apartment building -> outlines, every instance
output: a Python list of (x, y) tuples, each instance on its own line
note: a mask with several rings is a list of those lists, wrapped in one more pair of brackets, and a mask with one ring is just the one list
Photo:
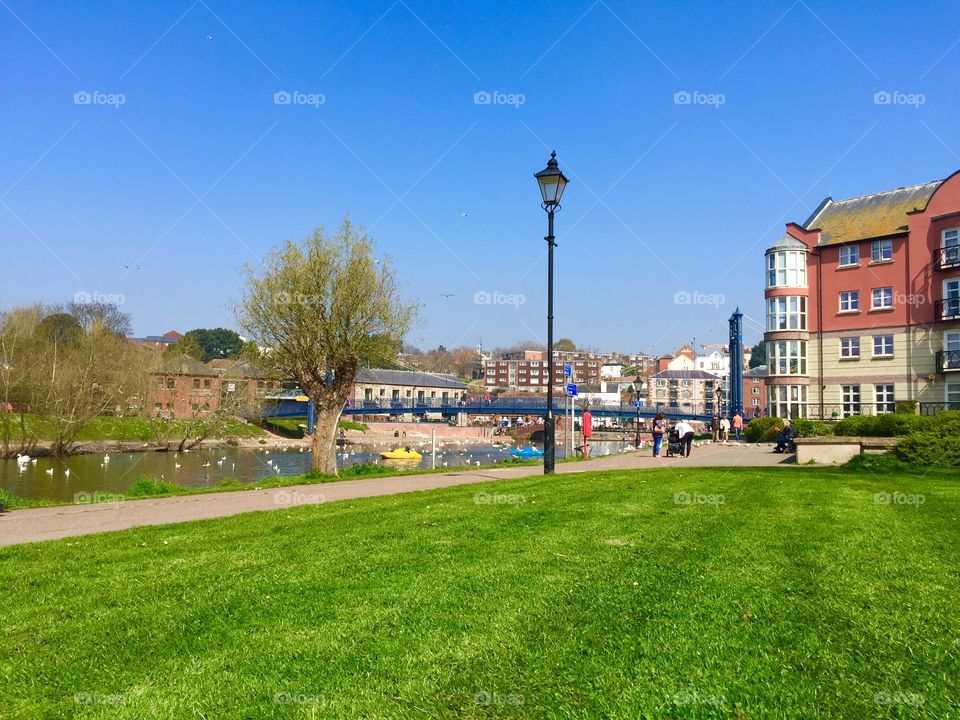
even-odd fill
[[(548, 360), (547, 351), (528, 351), (509, 353), (498, 359), (489, 359), (484, 362), (484, 385), (488, 390), (501, 389), (516, 389), (538, 393), (546, 393), (549, 382)], [(553, 384), (558, 390), (568, 382), (591, 384), (599, 383), (601, 375), (601, 367), (606, 363), (603, 356), (554, 351), (554, 362)], [(572, 372), (570, 380), (565, 376), (564, 369), (565, 365), (569, 365)]]
[(898, 402), (919, 404), (922, 413), (950, 407), (960, 409), (960, 172), (945, 179), (838, 201), (827, 197), (804, 224), (787, 223), (785, 235), (765, 252), (767, 383), (769, 413), (785, 417), (837, 418), (850, 415), (894, 412)]

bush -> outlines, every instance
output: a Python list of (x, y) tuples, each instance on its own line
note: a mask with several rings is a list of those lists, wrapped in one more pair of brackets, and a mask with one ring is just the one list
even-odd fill
[(911, 464), (902, 461), (894, 455), (889, 453), (883, 454), (862, 454), (856, 456), (846, 463), (844, 467), (856, 470), (867, 471), (877, 474), (897, 474), (907, 471), (911, 468)]
[(934, 416), (919, 416), (912, 414), (890, 414), (874, 416), (852, 416), (838, 422), (834, 428), (834, 433), (839, 436), (892, 437), (910, 435), (917, 432), (934, 431), (943, 433), (956, 432), (956, 428), (960, 428), (960, 411), (947, 411)]
[(894, 450), (896, 457), (905, 462), (916, 465), (960, 466), (960, 435), (956, 431), (951, 434), (946, 434), (939, 431), (925, 431), (914, 433), (900, 440)]
[(783, 420), (775, 416), (769, 417), (757, 418), (749, 421), (744, 430), (745, 437), (750, 442), (771, 442), (776, 440), (779, 434), (779, 430), (783, 425)]
[(162, 480), (146, 475), (140, 475), (135, 479), (126, 495), (131, 498), (178, 494), (185, 492), (185, 488), (179, 485)]
[(796, 431), (800, 437), (807, 437), (826, 436), (833, 435), (834, 430), (833, 427), (825, 422), (799, 418), (792, 421)]

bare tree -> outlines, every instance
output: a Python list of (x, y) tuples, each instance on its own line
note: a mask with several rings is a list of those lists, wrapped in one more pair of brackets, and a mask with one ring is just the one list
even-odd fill
[(394, 360), (402, 346), (402, 341), (417, 312), (417, 306), (403, 301), (394, 269), (388, 258), (376, 258), (373, 245), (365, 233), (345, 220), (335, 236), (328, 239), (320, 228), (300, 244), (288, 241), (274, 248), (259, 267), (246, 267), (246, 284), (236, 313), (242, 330), (260, 345), (269, 348), (265, 357), (279, 375), (295, 379), (314, 403), (317, 415), (313, 441), (313, 470), (336, 475), (336, 427), (345, 402), (350, 395), (360, 363)]

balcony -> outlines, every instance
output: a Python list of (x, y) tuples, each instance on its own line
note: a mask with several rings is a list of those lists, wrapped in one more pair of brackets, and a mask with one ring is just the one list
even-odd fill
[(955, 371), (960, 371), (960, 350), (950, 350), (946, 351), (938, 351), (936, 354), (936, 365), (938, 373), (942, 374), (946, 372)]
[(935, 311), (935, 320), (942, 321), (960, 320), (960, 297), (952, 297), (935, 301), (934, 307)]
[(945, 270), (960, 267), (960, 246), (954, 244), (953, 246), (937, 248), (934, 255), (935, 265), (938, 270)]

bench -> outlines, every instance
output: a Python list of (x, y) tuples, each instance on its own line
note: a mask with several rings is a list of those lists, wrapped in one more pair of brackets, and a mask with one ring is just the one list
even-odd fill
[(825, 437), (796, 438), (795, 443), (797, 447), (797, 464), (804, 464), (812, 461), (818, 464), (842, 464), (861, 454), (882, 454), (893, 448), (897, 444), (898, 438), (894, 437), (858, 437), (829, 436)]

